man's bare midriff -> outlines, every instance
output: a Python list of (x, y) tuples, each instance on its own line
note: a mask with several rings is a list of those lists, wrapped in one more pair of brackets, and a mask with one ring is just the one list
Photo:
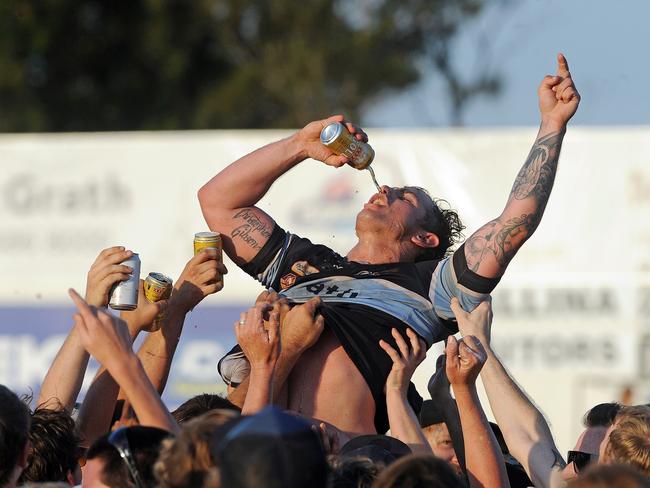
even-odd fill
[(375, 402), (366, 382), (334, 334), (326, 327), (323, 333), (316, 344), (302, 355), (294, 367), (289, 378), (289, 410), (295, 411), (309, 417), (328, 422), (352, 436), (377, 433), (374, 424)]

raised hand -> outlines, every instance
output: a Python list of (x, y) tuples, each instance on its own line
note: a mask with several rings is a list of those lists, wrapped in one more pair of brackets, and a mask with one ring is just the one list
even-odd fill
[(303, 304), (294, 306), (293, 308), (285, 313), (281, 313), (281, 337), (283, 346), (288, 352), (295, 353), (301, 353), (313, 346), (320, 336), (324, 328), (324, 317), (317, 312), (322, 300), (318, 297), (314, 297)]
[(355, 135), (355, 138), (360, 141), (367, 142), (368, 138), (364, 131), (358, 126), (346, 121), (343, 115), (335, 115), (325, 119), (312, 122), (307, 125), (296, 134), (296, 139), (303, 151), (303, 156), (321, 161), (330, 166), (339, 167), (344, 165), (350, 161), (347, 157), (334, 154), (329, 148), (320, 142), (320, 134), (323, 128), (334, 122), (342, 122), (350, 133)]
[(138, 331), (155, 332), (160, 326), (159, 321), (155, 321), (157, 316), (164, 313), (168, 306), (168, 300), (163, 300), (153, 303), (146, 299), (144, 292), (144, 281), (140, 279), (139, 288), (138, 304), (136, 309), (132, 311), (122, 311), (120, 315), (127, 322), (130, 329)]
[(457, 386), (473, 386), (484, 364), (487, 359), (487, 355), (482, 345), (474, 336), (468, 335), (459, 341), (453, 336), (448, 337), (445, 351), (446, 357), (446, 373), (452, 387)]
[(455, 315), (460, 333), (464, 336), (475, 336), (484, 347), (489, 347), (491, 336), (491, 327), (493, 316), (492, 309), (490, 301), (482, 301), (471, 313), (467, 312), (462, 308), (458, 299), (455, 296), (451, 301), (451, 309)]
[[(265, 303), (260, 303), (241, 314), (240, 321), (234, 324), (237, 340), (251, 366), (251, 370), (258, 369), (273, 369), (279, 357), (281, 348), (280, 333), (280, 321), (279, 312), (271, 310), (272, 306)], [(264, 313), (269, 313), (269, 319), (265, 328)]]
[(178, 306), (186, 312), (192, 309), (206, 297), (219, 291), (223, 288), (223, 276), (228, 272), (224, 264), (220, 261), (218, 252), (214, 249), (206, 248), (189, 260), (179, 278), (174, 286), (174, 290), (170, 299), (170, 305)]
[(538, 90), (539, 106), (543, 122), (550, 122), (555, 124), (559, 127), (564, 127), (576, 112), (580, 101), (580, 96), (576, 88), (571, 76), (566, 58), (561, 53), (557, 55), (558, 68), (555, 76), (548, 75), (542, 81)]
[(132, 256), (133, 252), (121, 246), (115, 246), (103, 250), (98, 256), (88, 272), (85, 299), (88, 304), (95, 307), (107, 307), (109, 300), (109, 292), (112, 286), (121, 281), (128, 279), (133, 270), (129, 266), (121, 265), (122, 262)]
[(69, 294), (78, 311), (73, 318), (80, 337), (81, 342), (86, 350), (100, 363), (110, 371), (112, 367), (124, 362), (130, 356), (136, 357), (131, 348), (131, 342), (126, 323), (122, 320), (101, 309), (89, 306), (87, 302), (74, 290), (70, 289)]
[(409, 339), (410, 347), (399, 332), (394, 327), (391, 331), (398, 347), (399, 352), (386, 342), (382, 340), (379, 341), (379, 345), (389, 356), (393, 360), (393, 365), (386, 382), (386, 390), (397, 390), (406, 395), (410, 380), (416, 368), (426, 358), (426, 346), (422, 340), (418, 337), (412, 329), (407, 328), (406, 332)]

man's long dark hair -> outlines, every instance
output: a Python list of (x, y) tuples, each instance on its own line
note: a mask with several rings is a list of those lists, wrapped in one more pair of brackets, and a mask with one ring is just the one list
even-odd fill
[(453, 252), (454, 245), (462, 241), (465, 236), (461, 233), (465, 227), (461, 221), (456, 211), (450, 208), (449, 203), (443, 199), (436, 199), (431, 197), (427, 190), (420, 187), (411, 187), (419, 190), (429, 197), (430, 202), (427, 202), (426, 214), (424, 218), (420, 223), (423, 230), (436, 234), (439, 239), (439, 244), (437, 247), (424, 249), (415, 261), (438, 260), (442, 259)]

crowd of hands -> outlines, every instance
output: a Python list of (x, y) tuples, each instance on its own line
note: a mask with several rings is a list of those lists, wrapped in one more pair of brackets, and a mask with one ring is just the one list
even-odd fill
[[(122, 311), (119, 317), (107, 310), (111, 287), (129, 277), (133, 269), (121, 264), (133, 254), (122, 247), (111, 247), (101, 252), (88, 272), (85, 298), (71, 288), (68, 293), (78, 311), (73, 315), (74, 325), (67, 342), (76, 335), (79, 345), (102, 366), (81, 408), (80, 419), (85, 420), (84, 411), (97, 411), (95, 403), (106, 404), (106, 384), (98, 392), (97, 381), (106, 370), (121, 390), (120, 398), (128, 399), (121, 422), (127, 424), (137, 418), (139, 423), (167, 429), (175, 433), (179, 428), (160, 399), (176, 345), (180, 339), (184, 317), (206, 297), (221, 290), (227, 269), (214, 249), (205, 249), (189, 260), (175, 284), (171, 298), (152, 303), (145, 298), (141, 279), (137, 308), (132, 311)], [(320, 300), (317, 296), (303, 304), (291, 305), (275, 292), (263, 291), (233, 326), (237, 340), (250, 364), (250, 384), (242, 409), (242, 415), (253, 415), (273, 401), (273, 375), (281, 354), (296, 357), (314, 345), (322, 333), (325, 323), (323, 316), (319, 312)], [(385, 390), (391, 421), (406, 413), (413, 421), (391, 422), (393, 434), (417, 450), (430, 450), (407, 399), (408, 387), (415, 370), (426, 357), (426, 343), (407, 327), (405, 338), (396, 328), (391, 331), (397, 348), (382, 340), (379, 345), (393, 361), (393, 366), (387, 378)], [(485, 345), (489, 344), (489, 333), (491, 322), (491, 305), (485, 301), (472, 313), (466, 313), (455, 298), (450, 305), (457, 317), (462, 340), (450, 336), (446, 346), (446, 375), (457, 397), (467, 391), (475, 395), (476, 379), (487, 358)], [(74, 403), (85, 369), (74, 371), (57, 367), (72, 363), (72, 350), (64, 344), (40, 390), (39, 403), (53, 402), (69, 409)], [(320, 423), (328, 446), (339, 446), (350, 438), (330, 424)], [(141, 361), (155, 349), (166, 364), (165, 371), (148, 371), (148, 361)], [(131, 346), (141, 332), (148, 336), (137, 353)], [(102, 432), (102, 427), (91, 427), (93, 433)]]
[[(79, 407), (77, 427), (85, 448), (114, 428), (135, 425), (155, 427), (179, 436), (181, 428), (161, 399), (187, 314), (208, 296), (221, 290), (227, 270), (215, 249), (204, 249), (189, 260), (175, 283), (170, 299), (153, 303), (145, 298), (141, 280), (137, 309), (116, 316), (107, 309), (111, 287), (128, 278), (132, 270), (121, 264), (133, 253), (122, 247), (111, 247), (101, 252), (88, 272), (85, 297), (70, 288), (69, 294), (77, 310), (73, 317), (74, 324), (44, 379), (38, 399), (38, 407), (73, 411), (91, 355), (101, 366)], [(469, 313), (453, 298), (450, 306), (456, 318), (461, 338), (449, 337), (428, 386), (432, 399), (437, 402), (454, 401), (464, 450), (462, 471), (456, 466), (458, 474), (472, 487), (509, 487), (503, 455), (481, 405), (476, 386), (477, 378), (481, 375), (492, 410), (512, 456), (520, 462), (535, 486), (552, 486), (553, 476), (564, 466), (545, 419), (503, 367), (490, 347), (492, 316), (491, 302), (485, 301)], [(265, 291), (258, 296), (254, 304), (233, 325), (237, 340), (250, 364), (247, 393), (237, 402), (234, 394), (229, 398), (246, 415), (253, 415), (274, 402), (274, 380), (283, 357), (297, 358), (317, 342), (326, 325), (320, 310), (320, 299), (316, 297), (303, 304), (291, 304), (274, 292)], [(426, 357), (426, 345), (413, 330), (406, 328), (403, 334), (396, 328), (391, 330), (394, 345), (382, 340), (378, 344), (393, 362), (385, 384), (385, 395), (391, 436), (408, 445), (414, 454), (432, 455), (432, 450), (407, 396), (412, 375)], [(349, 435), (327, 422), (309, 419), (320, 436), (327, 453), (335, 455), (350, 439)], [(140, 333), (147, 335), (137, 351), (133, 348), (134, 341)], [(123, 404), (119, 420), (115, 421), (115, 405)]]
[[(137, 424), (156, 427), (178, 435), (180, 428), (161, 399), (186, 315), (206, 297), (221, 290), (227, 270), (215, 249), (204, 249), (188, 261), (176, 282), (170, 298), (154, 303), (145, 298), (141, 279), (137, 309), (121, 312), (119, 317), (107, 310), (111, 288), (129, 276), (133, 269), (121, 264), (133, 254), (123, 247), (111, 247), (101, 252), (88, 272), (85, 297), (70, 288), (69, 295), (77, 310), (73, 317), (74, 325), (46, 375), (38, 399), (38, 405), (72, 411), (81, 388), (90, 355), (101, 365), (79, 409), (77, 424), (86, 447), (112, 428)], [(241, 408), (242, 415), (253, 415), (273, 402), (274, 373), (282, 355), (297, 357), (316, 343), (325, 326), (323, 316), (319, 313), (320, 299), (316, 297), (303, 304), (291, 305), (276, 293), (265, 291), (258, 296), (255, 303), (233, 325), (237, 340), (250, 364), (249, 387)], [(455, 298), (451, 303), (463, 339), (449, 337), (445, 351), (445, 373), (456, 399), (465, 436), (473, 441), (466, 446), (467, 467), (475, 486), (507, 486), (503, 460), (480, 404), (475, 382), (488, 356), (491, 320), (491, 305), (486, 301), (471, 313), (465, 312)], [(432, 453), (431, 449), (407, 398), (409, 383), (416, 369), (426, 357), (426, 344), (409, 328), (404, 336), (396, 329), (392, 329), (395, 347), (382, 340), (379, 345), (394, 362), (386, 381), (385, 390), (391, 435), (407, 444), (414, 453)], [(334, 454), (350, 439), (347, 434), (328, 422), (313, 421), (328, 453)], [(120, 399), (124, 400), (121, 419), (112, 425), (115, 403)], [(136, 337), (142, 333), (147, 335), (138, 351), (132, 347)]]

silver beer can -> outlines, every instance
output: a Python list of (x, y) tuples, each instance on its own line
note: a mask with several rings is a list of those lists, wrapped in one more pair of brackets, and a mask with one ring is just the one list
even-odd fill
[(349, 164), (356, 169), (360, 170), (365, 169), (372, 163), (375, 153), (372, 147), (368, 144), (355, 138), (341, 122), (335, 122), (322, 129), (320, 136), (321, 143), (328, 147), (332, 151), (336, 154), (346, 156), (349, 160)]
[(129, 278), (116, 284), (112, 289), (110, 294), (109, 305), (112, 309), (129, 311), (137, 309), (140, 277), (140, 266), (141, 262), (138, 254), (134, 253), (131, 257), (119, 264), (129, 266), (133, 270)]

